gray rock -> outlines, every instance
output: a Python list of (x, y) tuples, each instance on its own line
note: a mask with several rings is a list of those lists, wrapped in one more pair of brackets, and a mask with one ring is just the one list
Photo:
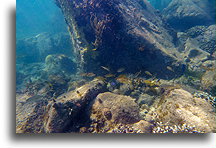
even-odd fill
[(197, 26), (190, 29), (186, 31), (187, 36), (196, 40), (198, 44), (199, 48), (211, 54), (213, 54), (216, 50), (216, 37), (215, 39), (216, 33), (216, 25), (212, 25), (210, 26)]
[(215, 11), (216, 7), (215, 2), (214, 0), (205, 1), (203, 0), (173, 0), (169, 5), (168, 7), (164, 9), (163, 14), (164, 17), (172, 27), (176, 29), (183, 30), (190, 28), (197, 25), (205, 25), (214, 24), (215, 22)]
[(191, 67), (191, 70), (196, 70), (196, 68), (202, 68), (200, 67), (202, 63), (208, 60), (210, 55), (208, 52), (204, 51), (203, 50), (199, 48), (198, 42), (196, 40), (192, 39), (189, 38), (185, 43), (185, 50), (183, 51), (183, 55), (186, 59), (185, 60), (186, 62), (188, 58), (188, 62), (187, 62), (189, 66), (190, 69)]

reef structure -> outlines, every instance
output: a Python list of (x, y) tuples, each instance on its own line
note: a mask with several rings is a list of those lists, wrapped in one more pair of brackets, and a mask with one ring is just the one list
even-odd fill
[[(114, 71), (121, 67), (127, 67), (126, 71), (133, 73), (141, 70), (147, 70), (163, 77), (167, 76), (172, 77), (181, 72), (180, 71), (181, 62), (177, 59), (181, 59), (179, 54), (175, 47), (176, 33), (171, 29), (166, 24), (159, 15), (157, 11), (145, 0), (67, 0), (56, 0), (56, 4), (59, 6), (63, 13), (70, 32), (74, 47), (74, 51), (81, 70), (85, 72), (101, 73), (101, 66), (106, 66)], [(172, 65), (176, 72), (175, 74), (165, 70), (168, 65)]]

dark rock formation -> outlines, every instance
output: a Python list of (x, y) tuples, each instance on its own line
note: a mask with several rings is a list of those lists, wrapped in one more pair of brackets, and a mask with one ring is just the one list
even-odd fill
[(45, 117), (44, 126), (46, 132), (49, 133), (63, 132), (72, 131), (76, 131), (77, 127), (75, 126), (81, 126), (82, 123), (80, 123), (81, 121), (88, 122), (88, 117), (89, 111), (87, 110), (89, 105), (99, 93), (101, 93), (105, 91), (105, 85), (103, 81), (101, 81), (95, 80), (73, 91), (63, 94), (59, 97), (53, 102), (50, 103), (47, 108), (47, 113)]
[(127, 67), (126, 71), (134, 73), (143, 70), (147, 70), (153, 73), (157, 73), (160, 77), (173, 76), (173, 73), (167, 72), (166, 67), (172, 63), (177, 75), (179, 68), (177, 62), (178, 52), (176, 51), (173, 43), (176, 39), (175, 32), (167, 27), (155, 10), (146, 0), (76, 0), (72, 1), (64, 0), (56, 0), (57, 5), (60, 7), (64, 15), (70, 31), (74, 46), (75, 53), (77, 56), (80, 62), (81, 69), (87, 72), (101, 73), (101, 66), (106, 66), (115, 71), (121, 67)]
[(72, 46), (70, 36), (67, 34), (63, 33), (52, 35), (48, 33), (41, 33), (34, 37), (21, 39), (17, 40), (16, 45), (16, 62), (17, 64), (24, 63), (29, 63), (42, 62), (44, 61), (46, 56), (50, 54), (61, 54), (72, 55)]
[(198, 25), (207, 25), (215, 23), (215, 13), (216, 7), (215, 0), (173, 0), (169, 5), (168, 7), (164, 9), (163, 13), (164, 17), (169, 23), (173, 28), (180, 30), (184, 30), (192, 27)]

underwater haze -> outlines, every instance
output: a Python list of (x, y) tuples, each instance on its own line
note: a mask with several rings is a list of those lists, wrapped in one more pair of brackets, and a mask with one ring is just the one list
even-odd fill
[(16, 3), (17, 7), (16, 8), (16, 36), (18, 39), (21, 38), (31, 37), (38, 34), (42, 32), (56, 33), (61, 32), (67, 32), (67, 27), (60, 9), (55, 5), (54, 0), (17, 0)]
[(216, 132), (215, 115), (216, 88), (215, 63), (216, 39), (216, 26), (215, 22), (216, 10), (215, 0), (17, 0), (16, 13), (16, 133), (211, 133)]

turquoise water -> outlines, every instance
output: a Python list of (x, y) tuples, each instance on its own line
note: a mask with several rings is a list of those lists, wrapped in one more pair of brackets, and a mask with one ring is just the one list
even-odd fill
[(65, 22), (64, 23), (64, 18), (62, 14), (60, 9), (56, 6), (52, 0), (17, 0), (16, 3), (17, 7), (16, 8), (16, 36), (18, 40), (20, 38), (31, 37), (40, 33), (45, 32), (54, 33), (63, 32), (67, 32), (67, 28)]
[[(159, 133), (169, 132), (174, 133), (195, 133), (212, 132), (212, 115), (215, 111), (216, 82), (215, 71), (216, 32), (215, 15), (215, 0), (91, 0), (17, 0), (16, 13), (16, 74), (17, 132), (24, 133), (35, 133), (78, 132), (101, 133), (105, 132), (118, 133), (138, 133), (142, 132)], [(177, 123), (172, 115), (176, 115), (173, 109), (183, 108), (183, 116), (189, 112), (193, 118), (198, 118), (200, 122), (206, 122), (196, 127), (190, 124), (192, 119), (180, 118)], [(150, 125), (145, 129), (139, 129), (135, 123), (140, 120), (144, 121), (141, 125)], [(157, 108), (164, 108), (166, 112), (158, 111)], [(207, 123), (211, 123), (205, 128), (200, 128)], [(166, 103), (168, 98), (172, 107)], [(122, 97), (126, 101), (121, 101)], [(177, 100), (176, 104), (172, 100)], [(204, 119), (203, 115), (208, 115)]]
[(148, 0), (152, 5), (153, 6), (155, 6), (153, 7), (159, 10), (162, 10), (167, 7), (172, 0)]

